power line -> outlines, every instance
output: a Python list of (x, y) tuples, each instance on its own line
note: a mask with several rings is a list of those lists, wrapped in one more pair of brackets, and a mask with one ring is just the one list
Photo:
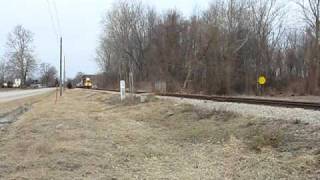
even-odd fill
[[(65, 72), (66, 74), (65, 65), (65, 49), (62, 49), (62, 31), (61, 26), (59, 13), (55, 0), (52, 0), (53, 8), (55, 14), (56, 20), (57, 25), (59, 34), (61, 39), (60, 41), (61, 45), (60, 56), (60, 72), (61, 70), (60, 77), (60, 84), (63, 84), (63, 88), (65, 88)], [(62, 88), (59, 90), (61, 91), (60, 93), (62, 96)], [(62, 56), (64, 56), (64, 60), (62, 60)], [(63, 74), (62, 72), (63, 70)]]
[(55, 13), (57, 23), (58, 29), (60, 36), (62, 36), (62, 33), (61, 28), (59, 15), (55, 0), (51, 0), (53, 1), (53, 5)]
[(57, 40), (59, 40), (59, 34), (55, 25), (55, 22), (53, 14), (51, 10), (50, 1), (48, 0), (46, 0), (48, 7), (49, 14), (51, 19), (51, 24), (54, 32), (57, 37)]
[[(63, 68), (62, 66), (63, 62), (62, 58), (63, 54), (63, 49), (62, 42), (63, 38), (62, 37), (60, 21), (58, 12), (56, 4), (54, 0), (53, 0), (52, 4), (53, 8), (53, 10), (55, 13), (55, 19), (50, 5), (50, 1), (48, 0), (46, 0), (46, 1), (48, 5), (48, 9), (51, 19), (52, 24), (54, 31), (57, 36), (58, 44), (60, 44), (60, 79), (59, 83), (60, 89), (60, 96), (64, 95), (63, 94), (62, 84), (66, 85), (61, 81), (63, 81), (62, 72)], [(56, 26), (57, 24), (57, 28)]]
[[(62, 33), (61, 25), (60, 20), (59, 12), (57, 7), (56, 2), (55, 0), (51, 0), (55, 17), (56, 22), (55, 20), (57, 27), (57, 32), (58, 30), (57, 34), (59, 34), (58, 37), (59, 38), (61, 38), (63, 36)], [(63, 54), (65, 55), (64, 52)]]

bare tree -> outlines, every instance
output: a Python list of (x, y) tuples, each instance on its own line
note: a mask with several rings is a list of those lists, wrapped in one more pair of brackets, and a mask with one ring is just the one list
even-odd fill
[(75, 86), (82, 81), (82, 79), (85, 74), (82, 72), (78, 72), (73, 80), (73, 85)]
[(4, 60), (1, 60), (0, 63), (0, 87), (1, 87), (3, 83), (4, 83), (6, 79), (7, 69), (6, 64)]
[(19, 25), (14, 28), (14, 29), (9, 35), (8, 37), (7, 44), (8, 49), (6, 54), (8, 58), (8, 66), (12, 74), (15, 78), (20, 78), (22, 82), (22, 86), (24, 86), (28, 77), (31, 76), (36, 68), (36, 61), (34, 55), (34, 49), (32, 45), (33, 41), (33, 33), (20, 25)]
[(305, 22), (306, 22), (313, 31), (313, 35), (314, 35), (316, 39), (318, 44), (319, 44), (320, 32), (320, 0), (298, 0), (300, 1), (296, 1), (296, 2), (300, 7), (302, 10)]
[(108, 41), (107, 38), (103, 37), (102, 36), (99, 45), (99, 46), (96, 51), (96, 62), (99, 66), (101, 71), (104, 72), (108, 72), (112, 71), (111, 67), (112, 55), (112, 51), (110, 47), (110, 46), (107, 41)]
[(314, 93), (318, 91), (319, 83), (319, 77), (320, 49), (320, 0), (301, 0), (295, 2), (301, 7), (305, 22), (307, 23), (308, 28), (307, 32), (309, 40), (309, 47), (312, 47), (311, 48), (308, 53), (308, 59), (309, 63), (308, 74), (309, 81), (308, 86), (310, 93)]
[(40, 66), (40, 71), (41, 77), (40, 79), (42, 84), (48, 86), (48, 87), (55, 86), (55, 81), (57, 77), (57, 71), (55, 67), (47, 63), (42, 63)]
[[(314, 25), (309, 27), (307, 31), (298, 31), (294, 34), (284, 28), (285, 14), (279, 0), (218, 0), (211, 3), (209, 8), (196, 15), (186, 17), (177, 10), (170, 10), (162, 14), (148, 8), (142, 4), (130, 1), (122, 1), (109, 10), (104, 21), (103, 32), (97, 52), (97, 62), (103, 71), (102, 76), (106, 76), (106, 83), (115, 82), (121, 79), (129, 80), (130, 73), (134, 73), (135, 86), (139, 86), (139, 81), (153, 83), (157, 81), (166, 82), (166, 90), (171, 91), (199, 92), (212, 94), (253, 93), (257, 92), (257, 79), (259, 75), (265, 75), (268, 79), (266, 91), (278, 91), (289, 90), (291, 86), (304, 87), (306, 82), (316, 82), (307, 78), (314, 77), (314, 65), (306, 65), (309, 59), (319, 59), (314, 54), (320, 52), (317, 41), (317, 28), (318, 20), (312, 21)], [(313, 6), (307, 7), (313, 12), (318, 8), (319, 3)], [(296, 92), (303, 93), (303, 88), (299, 88)], [(318, 12), (309, 14), (317, 17)], [(314, 0), (308, 0), (308, 2), (317, 2)]]

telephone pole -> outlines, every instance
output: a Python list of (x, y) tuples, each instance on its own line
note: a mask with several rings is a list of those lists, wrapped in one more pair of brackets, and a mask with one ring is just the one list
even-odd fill
[(63, 88), (65, 92), (66, 86), (66, 59), (64, 55), (64, 66), (63, 70), (64, 68), (63, 82)]
[(62, 81), (62, 36), (60, 39), (60, 84), (59, 82), (60, 86), (60, 96), (64, 95), (63, 94), (63, 90), (62, 85), (63, 81), (62, 83), (63, 79)]

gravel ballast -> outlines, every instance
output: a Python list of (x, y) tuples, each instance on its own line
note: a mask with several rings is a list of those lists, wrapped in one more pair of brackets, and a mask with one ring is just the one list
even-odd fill
[(310, 110), (299, 108), (293, 108), (277, 107), (261, 105), (256, 105), (239, 103), (219, 102), (210, 101), (204, 100), (199, 100), (183, 98), (167, 97), (157, 97), (165, 100), (171, 100), (177, 103), (182, 103), (191, 104), (199, 108), (204, 108), (210, 110), (223, 111), (236, 113), (245, 116), (253, 116), (257, 117), (266, 118), (286, 120), (292, 121), (298, 120), (302, 121), (306, 123), (311, 123), (320, 124), (320, 111)]

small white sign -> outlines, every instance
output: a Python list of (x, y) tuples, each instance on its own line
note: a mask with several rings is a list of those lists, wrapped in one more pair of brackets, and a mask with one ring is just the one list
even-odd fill
[(126, 81), (122, 80), (120, 82), (120, 92), (121, 100), (122, 102), (125, 98), (126, 94), (125, 82)]

